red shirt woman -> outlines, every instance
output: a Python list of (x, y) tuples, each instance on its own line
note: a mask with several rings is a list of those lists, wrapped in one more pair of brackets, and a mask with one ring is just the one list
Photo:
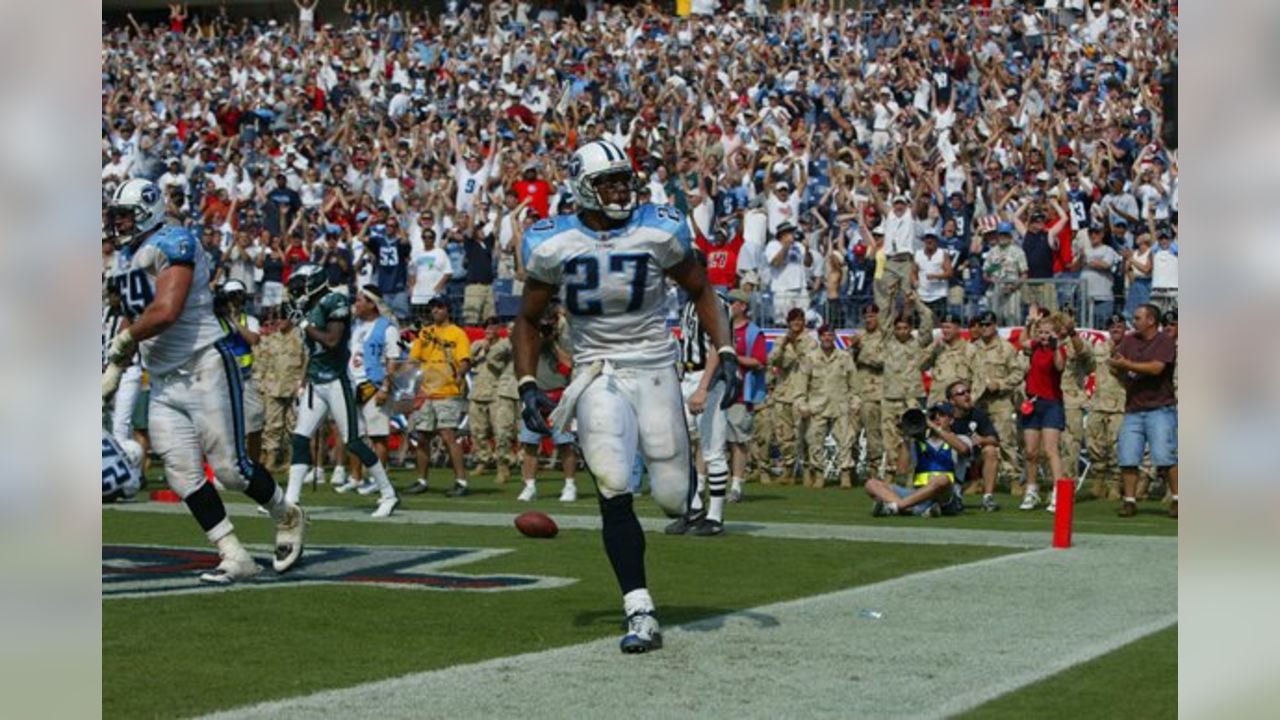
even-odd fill
[[(1030, 364), (1025, 387), (1027, 400), (1021, 409), (1021, 421), (1025, 446), (1026, 470), (1026, 490), (1020, 510), (1034, 510), (1040, 503), (1038, 476), (1042, 457), (1048, 461), (1052, 480), (1064, 477), (1063, 463), (1058, 450), (1061, 434), (1066, 426), (1066, 421), (1062, 389), (1062, 377), (1067, 358), (1066, 342), (1080, 342), (1074, 330), (1074, 323), (1068, 320), (1065, 325), (1059, 317), (1042, 317), (1028, 325), (1023, 341), (1031, 343), (1023, 350), (1030, 354)], [(1052, 495), (1047, 509), (1054, 510), (1056, 503)]]

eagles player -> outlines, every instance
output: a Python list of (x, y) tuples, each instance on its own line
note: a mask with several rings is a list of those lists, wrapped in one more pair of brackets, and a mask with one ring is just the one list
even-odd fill
[(119, 290), (128, 324), (110, 342), (107, 353), (109, 363), (102, 377), (102, 398), (111, 398), (134, 351), (139, 349), (150, 376), (149, 431), (153, 448), (162, 458), (168, 483), (183, 500), (221, 556), (220, 565), (199, 577), (204, 583), (227, 584), (254, 577), (261, 570), (237, 538), (220, 496), (203, 475), (202, 454), (224, 487), (242, 490), (256, 503), (267, 509), (277, 526), (274, 570), (282, 573), (294, 565), (302, 553), (306, 519), (300, 508), (287, 501), (267, 470), (247, 457), (240, 371), (213, 310), (208, 256), (185, 227), (164, 224), (164, 200), (158, 187), (145, 179), (132, 179), (118, 187), (107, 207), (107, 221), (120, 250), (121, 266), (108, 280)]
[(608, 141), (592, 141), (577, 149), (570, 161), (569, 174), (579, 213), (536, 222), (524, 235), (522, 253), (527, 274), (520, 311), (514, 327), (515, 366), (526, 426), (535, 433), (552, 434), (544, 414), (553, 404), (538, 388), (534, 377), (540, 344), (538, 327), (549, 301), (563, 289), (575, 375), (551, 420), (559, 430), (575, 417), (583, 459), (597, 483), (605, 549), (622, 592), (627, 631), (620, 645), (624, 653), (640, 653), (661, 647), (662, 638), (644, 573), (645, 538), (633, 508), (629, 482), (637, 450), (647, 463), (653, 498), (670, 517), (686, 513), (695, 489), (679, 379), (676, 372), (676, 343), (666, 325), (664, 273), (687, 291), (718, 354), (717, 380), (727, 384), (723, 397), (730, 401), (737, 396), (737, 357), (715, 295), (690, 251), (691, 239), (686, 219), (672, 207), (637, 203), (638, 182), (625, 152)]
[(293, 270), (287, 282), (287, 311), (292, 322), (303, 334), (308, 356), (306, 380), (299, 397), (292, 443), (292, 455), (286, 497), (290, 503), (298, 503), (304, 479), (310, 474), (312, 462), (310, 440), (328, 413), (332, 415), (346, 448), (360, 459), (381, 495), (373, 516), (380, 519), (390, 516), (399, 502), (385, 469), (372, 449), (360, 439), (359, 408), (348, 374), (351, 315), (350, 300), (343, 294), (329, 291), (325, 270), (320, 265), (304, 264)]

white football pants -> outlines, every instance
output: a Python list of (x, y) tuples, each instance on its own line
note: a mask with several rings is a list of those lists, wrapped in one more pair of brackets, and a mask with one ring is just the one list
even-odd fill
[(629, 483), (637, 449), (643, 458), (649, 474), (653, 498), (666, 514), (674, 516), (685, 512), (695, 490), (696, 480), (692, 471), (688, 432), (682, 420), (684, 412), (680, 384), (674, 365), (660, 368), (619, 367), (607, 362), (603, 371), (583, 392), (575, 407), (579, 441), (585, 464), (594, 476), (600, 493), (606, 498), (630, 493)]
[(698, 441), (709, 476), (728, 475), (729, 471), (726, 453), (727, 423), (726, 411), (720, 409), (719, 405), (724, 392), (724, 383), (715, 383), (708, 392), (706, 408), (701, 414), (695, 416), (688, 410), (688, 400), (696, 390), (705, 371), (689, 371), (681, 381), (681, 387), (684, 404), (685, 418), (690, 433)]
[(220, 342), (199, 352), (184, 367), (163, 375), (152, 375), (148, 425), (152, 446), (163, 462), (166, 478), (171, 488), (184, 499), (197, 490), (204, 481), (203, 460), (207, 460), (218, 480), (230, 490), (244, 490), (254, 469), (245, 445), (245, 420), (243, 410), (243, 389), (239, 368), (232, 353)]

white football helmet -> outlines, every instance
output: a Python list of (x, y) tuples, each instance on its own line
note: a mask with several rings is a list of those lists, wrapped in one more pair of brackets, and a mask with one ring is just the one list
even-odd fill
[[(630, 217), (638, 204), (638, 182), (629, 158), (624, 151), (612, 142), (597, 139), (577, 149), (569, 162), (568, 171), (572, 191), (579, 208), (598, 211), (615, 220), (624, 220)], [(605, 175), (627, 174), (631, 190), (629, 200), (625, 205), (605, 204), (595, 187), (595, 181)]]
[[(107, 219), (110, 231), (114, 236), (117, 247), (125, 247), (157, 227), (164, 221), (165, 213), (163, 194), (155, 184), (145, 179), (131, 179), (120, 185), (113, 194), (107, 209)], [(123, 233), (117, 229), (117, 220), (126, 216), (132, 220), (133, 228)]]

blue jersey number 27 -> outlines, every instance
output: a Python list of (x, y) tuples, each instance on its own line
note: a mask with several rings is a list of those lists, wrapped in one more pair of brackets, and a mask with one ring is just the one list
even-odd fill
[[(568, 280), (565, 284), (565, 302), (569, 313), (579, 316), (596, 316), (604, 313), (603, 301), (598, 298), (583, 298), (600, 290), (601, 275), (599, 257), (589, 255), (572, 258), (565, 265), (564, 272)], [(619, 253), (608, 255), (608, 272), (612, 274), (627, 275), (626, 281), (630, 287), (630, 296), (625, 312), (637, 311), (642, 305), (647, 280), (648, 264), (648, 254)]]

